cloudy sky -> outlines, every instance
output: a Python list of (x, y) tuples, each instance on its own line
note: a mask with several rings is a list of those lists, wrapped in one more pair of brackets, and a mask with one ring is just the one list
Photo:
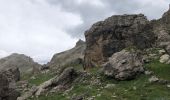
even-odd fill
[(160, 18), (165, 11), (168, 10), (170, 1), (168, 0), (0, 0), (0, 57), (4, 57), (14, 52), (18, 53), (22, 53), (32, 57), (36, 61), (40, 63), (45, 63), (50, 60), (53, 54), (66, 50), (74, 46), (76, 41), (80, 38), (84, 39), (83, 33), (96, 21), (103, 20), (108, 17), (115, 14), (132, 14), (143, 13), (150, 19), (156, 19)]

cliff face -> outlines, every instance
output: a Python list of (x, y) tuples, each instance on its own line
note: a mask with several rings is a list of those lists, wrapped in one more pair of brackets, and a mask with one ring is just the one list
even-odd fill
[(153, 27), (144, 15), (140, 14), (138, 15), (119, 15), (113, 16), (103, 21), (101, 21), (93, 25), (90, 29), (85, 32), (85, 35), (87, 46), (85, 53), (85, 68), (88, 68), (93, 66), (97, 66), (102, 64), (107, 61), (108, 61), (109, 56), (110, 57), (116, 52), (120, 51), (125, 48), (130, 47), (135, 47), (139, 49), (143, 49), (152, 47), (155, 42), (156, 38), (153, 32)]
[(56, 54), (52, 57), (51, 61), (46, 65), (52, 68), (56, 68), (58, 67), (67, 65), (72, 64), (78, 64), (83, 62), (84, 57), (84, 53), (86, 46), (85, 42), (81, 40), (80, 40), (75, 44), (77, 45), (73, 48), (69, 50), (59, 53)]

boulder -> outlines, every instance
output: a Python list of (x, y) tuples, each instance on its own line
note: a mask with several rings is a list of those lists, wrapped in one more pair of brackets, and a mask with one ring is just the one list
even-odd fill
[(19, 68), (14, 68), (16, 67), (12, 68), (8, 70), (11, 74), (12, 76), (13, 74), (13, 78), (17, 83), (17, 81), (21, 81), (20, 80), (21, 75), (20, 77), (20, 72)]
[(10, 75), (14, 73), (10, 72), (12, 70), (7, 70), (9, 71), (4, 71), (0, 72), (0, 100), (17, 100), (17, 97), (20, 95), (18, 91), (16, 91), (15, 86), (15, 81), (16, 81), (20, 78), (16, 77), (18, 75)]
[(161, 56), (159, 61), (162, 63), (167, 63), (168, 65), (170, 58), (170, 56), (167, 54), (165, 54)]
[(133, 51), (122, 50), (122, 51), (116, 53), (111, 56), (113, 57), (110, 57), (108, 62), (106, 62), (103, 66), (103, 70), (102, 70), (104, 74), (104, 75), (115, 78), (115, 79), (120, 80), (127, 80), (135, 78), (136, 76), (137, 75), (144, 72), (143, 64), (141, 58), (140, 60), (140, 56), (137, 52)]
[(46, 92), (46, 91), (59, 86), (59, 87), (63, 87), (65, 89), (69, 88), (74, 80), (78, 77), (78, 73), (73, 69), (75, 68), (69, 67), (65, 69), (61, 74), (61, 75), (55, 77), (43, 83), (39, 86), (38, 87), (37, 91), (36, 91), (35, 95), (38, 96)]
[(125, 48), (132, 47), (138, 48), (139, 49), (143, 49), (152, 47), (154, 45), (156, 38), (156, 37), (153, 32), (153, 28), (152, 26), (144, 15), (140, 14), (138, 15), (117, 15), (110, 17), (107, 19), (103, 21), (98, 22), (91, 27), (90, 29), (85, 32), (86, 44), (85, 56), (84, 61), (85, 59), (85, 64), (84, 64), (86, 69), (92, 67), (98, 66), (108, 61), (108, 58), (112, 56), (115, 53), (120, 51)]
[(151, 76), (153, 77), (149, 78), (149, 82), (152, 83), (160, 81), (158, 80), (160, 79), (155, 76)]

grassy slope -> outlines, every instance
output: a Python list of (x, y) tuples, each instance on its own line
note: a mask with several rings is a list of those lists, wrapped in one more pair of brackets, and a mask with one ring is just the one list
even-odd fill
[[(109, 79), (105, 77), (101, 76), (100, 79), (102, 83), (101, 85), (89, 85), (90, 83), (91, 82), (95, 76), (97, 79), (98, 74), (96, 70), (95, 68), (94, 70), (90, 71), (94, 74), (86, 78), (87, 81), (85, 82), (75, 84), (74, 88), (72, 90), (65, 94), (62, 93), (50, 94), (47, 96), (42, 96), (38, 98), (34, 98), (30, 100), (70, 100), (70, 98), (74, 95), (80, 95), (85, 94), (87, 99), (88, 98), (94, 96), (94, 99), (97, 100), (170, 100), (170, 89), (168, 89), (165, 85), (155, 84), (150, 84), (148, 81), (149, 76), (143, 75), (140, 76), (134, 80), (128, 81), (116, 81), (113, 79)], [(152, 70), (158, 77), (163, 79), (170, 80), (170, 65), (162, 64), (157, 61), (154, 61), (144, 66), (147, 67), (145, 68)], [(112, 88), (102, 88), (107, 85), (105, 84), (116, 84), (116, 86)], [(44, 81), (43, 78), (39, 78), (36, 80), (32, 81), (32, 83), (40, 83), (40, 80)]]

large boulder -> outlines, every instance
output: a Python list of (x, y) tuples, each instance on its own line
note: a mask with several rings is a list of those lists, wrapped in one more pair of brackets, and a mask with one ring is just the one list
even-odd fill
[(135, 52), (137, 51), (131, 51), (123, 50), (121, 51), (116, 53), (111, 56), (113, 57), (110, 57), (108, 62), (107, 63), (103, 65), (103, 71), (104, 75), (115, 78), (115, 79), (120, 80), (127, 80), (135, 78), (137, 74), (143, 73), (144, 71), (143, 64), (141, 59), (139, 53)]
[(20, 81), (20, 73), (19, 68), (13, 67), (14, 68), (5, 69), (7, 70), (2, 70), (3, 74), (6, 75), (9, 81), (16, 81), (14, 82)]
[(35, 95), (38, 96), (42, 94), (48, 90), (49, 91), (51, 89), (56, 87), (56, 88), (60, 87), (60, 89), (63, 88), (61, 89), (66, 89), (70, 87), (74, 80), (78, 77), (78, 73), (73, 69), (75, 68), (69, 67), (65, 69), (61, 74), (61, 75), (55, 77), (43, 83), (39, 86), (38, 87), (37, 91), (36, 91)]
[(87, 68), (100, 65), (108, 61), (108, 58), (112, 56), (115, 52), (121, 51), (123, 49), (127, 47), (133, 47), (133, 46), (139, 49), (143, 49), (152, 47), (156, 39), (153, 33), (153, 28), (152, 26), (144, 15), (140, 14), (138, 15), (117, 15), (110, 17), (104, 21), (97, 22), (97, 23), (93, 25), (90, 29), (85, 32), (86, 44), (87, 45), (85, 53), (85, 68)]
[(15, 90), (15, 82), (19, 80), (18, 73), (15, 73), (19, 71), (17, 70), (15, 70), (11, 69), (6, 71), (1, 71), (0, 74), (0, 100), (17, 100), (17, 98), (20, 94), (19, 92)]
[(59, 53), (55, 54), (52, 58), (51, 61), (45, 66), (49, 66), (51, 68), (56, 68), (58, 69), (59, 67), (68, 66), (66, 65), (70, 66), (71, 65), (82, 64), (84, 59), (84, 52), (86, 47), (86, 43), (84, 41), (80, 40), (75, 44), (77, 45), (73, 48), (69, 50)]

